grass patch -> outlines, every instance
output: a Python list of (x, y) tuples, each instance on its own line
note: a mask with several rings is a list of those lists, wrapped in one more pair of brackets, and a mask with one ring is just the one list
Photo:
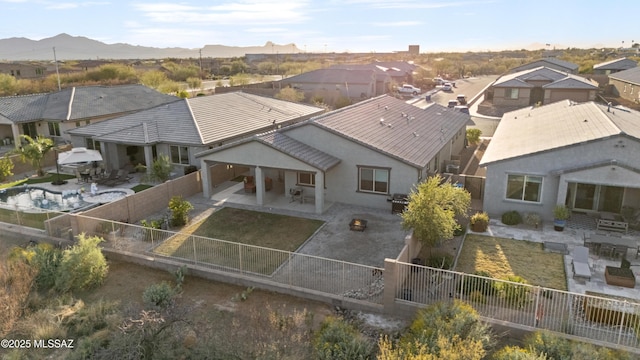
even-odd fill
[(474, 273), (480, 271), (486, 271), (495, 278), (505, 279), (509, 276), (518, 276), (526, 280), (528, 284), (563, 290), (567, 290), (563, 254), (545, 252), (542, 243), (476, 235), (467, 235), (461, 252), (456, 270), (467, 273)]
[(153, 187), (153, 185), (143, 184), (138, 184), (130, 189), (137, 193), (138, 192), (148, 189)]
[[(205, 262), (218, 265), (236, 268), (242, 266), (243, 270), (264, 274), (270, 274), (288, 258), (287, 254), (267, 254), (258, 249), (238, 246), (238, 243), (294, 252), (324, 223), (322, 221), (232, 208), (224, 208), (215, 212), (205, 219), (184, 229), (182, 233), (173, 237), (165, 242), (155, 250), (157, 253)], [(193, 235), (224, 240), (229, 242), (215, 242), (188, 235)], [(195, 247), (197, 259), (193, 259)], [(243, 260), (242, 265), (238, 262), (241, 257)]]
[(56, 179), (65, 180), (75, 179), (75, 176), (66, 174), (47, 173), (42, 177), (32, 177), (18, 180), (11, 182), (0, 184), (0, 189), (4, 189), (16, 186), (37, 184), (51, 182), (55, 181)]

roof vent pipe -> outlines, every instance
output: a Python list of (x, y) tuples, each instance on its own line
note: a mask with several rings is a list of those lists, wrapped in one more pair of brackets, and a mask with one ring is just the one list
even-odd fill
[(607, 104), (608, 108), (607, 107), (607, 112), (610, 112), (610, 107), (611, 109), (612, 102), (608, 102)]

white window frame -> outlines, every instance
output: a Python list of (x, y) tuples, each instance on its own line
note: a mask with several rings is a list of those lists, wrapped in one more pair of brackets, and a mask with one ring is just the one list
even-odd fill
[[(171, 145), (170, 150), (171, 162), (175, 164), (184, 165), (189, 165), (189, 147), (183, 146)], [(177, 149), (177, 159), (173, 156), (175, 155), (174, 151), (176, 151)], [(175, 161), (177, 160), (178, 162)]]
[[(297, 185), (304, 186), (315, 186), (315, 175), (317, 175), (313, 172), (297, 172)], [(303, 179), (304, 176), (309, 176), (309, 179)]]
[[(544, 177), (539, 175), (510, 174), (507, 174), (505, 193), (505, 198), (506, 200), (522, 202), (529, 203), (536, 203), (538, 204), (542, 202), (542, 198), (544, 181)], [(509, 187), (510, 177), (522, 177), (523, 184), (522, 185), (522, 190), (520, 194), (519, 198), (509, 197), (508, 191)], [(527, 200), (527, 188), (528, 184), (538, 184), (537, 200)]]
[[(377, 194), (381, 194), (388, 195), (390, 186), (390, 168), (386, 168), (366, 166), (358, 166), (358, 191), (363, 192)], [(362, 179), (362, 175), (363, 171), (371, 171), (372, 178), (373, 180), (371, 189), (363, 188)], [(384, 176), (386, 172), (386, 179), (383, 181), (386, 185), (386, 189), (383, 191), (376, 190), (376, 185), (378, 176)]]

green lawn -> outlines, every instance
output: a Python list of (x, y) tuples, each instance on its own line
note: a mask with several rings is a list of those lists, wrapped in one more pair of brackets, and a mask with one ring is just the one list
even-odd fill
[(478, 271), (486, 271), (495, 278), (504, 279), (508, 276), (513, 275), (519, 276), (526, 280), (528, 284), (563, 290), (567, 290), (563, 255), (556, 253), (545, 252), (541, 243), (476, 235), (467, 235), (455, 270), (467, 273), (474, 273)]
[[(261, 212), (230, 208), (224, 208), (213, 213), (205, 219), (182, 230), (181, 234), (177, 235), (166, 241), (154, 251), (160, 254), (174, 256), (235, 268), (242, 266), (244, 271), (251, 271), (264, 274), (270, 274), (287, 259), (286, 253), (276, 254), (264, 252), (258, 249), (238, 246), (237, 243), (293, 252), (297, 250), (323, 223), (322, 221)], [(215, 242), (188, 236), (195, 235), (227, 241), (231, 243)], [(242, 265), (238, 262), (241, 257), (243, 260)], [(196, 250), (194, 258), (194, 246)]]

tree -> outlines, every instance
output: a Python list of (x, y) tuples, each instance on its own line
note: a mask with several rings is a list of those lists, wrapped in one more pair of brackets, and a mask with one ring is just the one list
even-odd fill
[(183, 199), (182, 196), (173, 196), (170, 200), (169, 204), (169, 208), (171, 211), (171, 226), (180, 226), (185, 225), (188, 221), (188, 212), (193, 209), (193, 205), (186, 200)]
[(146, 181), (154, 182), (158, 182), (162, 183), (168, 180), (173, 167), (168, 155), (161, 154), (153, 162), (148, 172), (145, 176)]
[(48, 152), (55, 146), (51, 139), (41, 136), (34, 139), (27, 135), (21, 135), (21, 138), (28, 143), (13, 151), (17, 154), (20, 155), (23, 162), (29, 161), (35, 169), (36, 168), (38, 176), (44, 176), (44, 172), (42, 168), (42, 162), (47, 152)]
[(6, 155), (0, 159), (0, 181), (3, 181), (8, 177), (13, 175), (14, 164), (10, 158), (9, 159), (8, 154)]
[(466, 216), (471, 200), (469, 192), (450, 183), (443, 183), (443, 179), (440, 175), (436, 175), (419, 184), (410, 194), (407, 209), (402, 213), (403, 227), (407, 229), (413, 229), (415, 237), (428, 246), (432, 246), (442, 239), (453, 239), (455, 229), (460, 229), (455, 216)]

